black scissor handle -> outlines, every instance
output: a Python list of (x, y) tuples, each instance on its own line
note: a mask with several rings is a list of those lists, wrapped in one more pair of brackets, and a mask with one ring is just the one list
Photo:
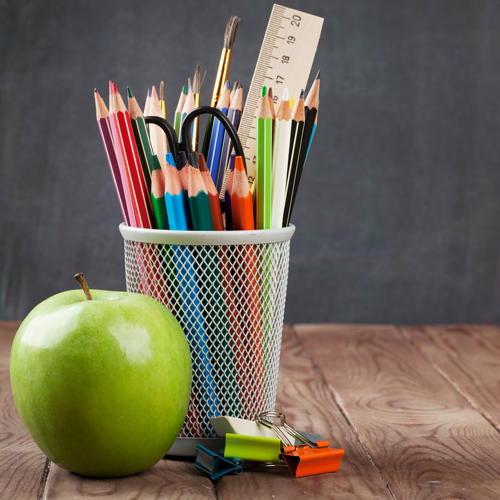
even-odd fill
[(191, 138), (191, 133), (190, 131), (191, 125), (195, 118), (203, 114), (208, 114), (212, 115), (220, 121), (231, 139), (233, 146), (237, 156), (241, 156), (245, 170), (247, 173), (246, 161), (242, 146), (237, 133), (233, 125), (225, 114), (220, 110), (216, 108), (208, 106), (201, 106), (189, 112), (182, 123), (181, 132), (182, 141), (181, 146), (182, 150), (186, 152), (186, 154), (192, 153)]
[[(170, 152), (172, 153), (178, 169), (179, 146), (178, 139), (174, 127), (165, 119), (160, 117), (154, 116), (145, 116), (145, 122), (149, 124), (153, 124), (158, 126), (162, 129), (166, 136)], [(165, 158), (159, 159), (161, 166), (165, 160)]]

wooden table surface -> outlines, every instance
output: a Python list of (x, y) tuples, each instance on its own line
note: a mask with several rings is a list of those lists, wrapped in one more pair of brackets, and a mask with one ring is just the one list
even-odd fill
[(267, 472), (245, 471), (240, 475), (224, 476), (214, 483), (196, 470), (192, 460), (162, 460), (146, 472), (126, 478), (105, 480), (88, 479), (68, 472), (49, 462), (33, 442), (22, 424), (13, 401), (9, 377), (9, 357), (12, 340), (20, 322), (0, 322), (0, 499), (75, 499), (80, 498), (153, 499), (294, 499), (308, 496), (312, 498), (413, 500), (418, 499), (500, 499), (500, 328), (493, 326), (460, 326), (406, 327), (357, 325), (300, 325), (285, 327), (276, 406), (296, 428), (324, 435), (333, 447), (343, 448), (346, 452), (340, 472), (293, 480), (285, 469)]

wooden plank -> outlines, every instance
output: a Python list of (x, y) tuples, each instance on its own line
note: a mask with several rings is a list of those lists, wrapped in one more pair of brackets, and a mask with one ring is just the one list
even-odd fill
[(290, 327), (284, 327), (276, 409), (285, 413), (290, 424), (298, 429), (320, 434), (330, 441), (332, 447), (343, 448), (346, 453), (339, 472), (305, 478), (293, 479), (287, 469), (278, 469), (261, 472), (246, 470), (239, 476), (225, 476), (218, 480), (216, 484), (218, 498), (222, 500), (236, 499), (240, 500), (260, 498), (273, 499), (309, 498), (320, 499), (334, 498), (338, 500), (357, 499), (391, 499), (390, 494), (348, 424), (341, 414), (333, 396), (319, 374), (315, 371)]
[(194, 462), (168, 459), (162, 460), (153, 467), (142, 473), (122, 478), (112, 479), (92, 479), (77, 475), (60, 468), (52, 463), (43, 500), (72, 500), (84, 498), (99, 498), (129, 500), (137, 499), (200, 500), (216, 500), (214, 488), (210, 480), (199, 472), (194, 466)]
[(498, 390), (500, 383), (500, 329), (496, 326), (462, 325), (444, 326), (405, 327), (401, 330), (408, 338), (452, 385), (495, 426), (500, 430), (500, 394)]
[(9, 365), (11, 346), (20, 322), (11, 321), (7, 322), (1, 321), (0, 326), (0, 498), (11, 499), (37, 499), (46, 461), (45, 457), (30, 437), (19, 416), (13, 399), (10, 382)]
[(477, 500), (499, 498), (500, 484), (500, 434), (452, 388), (393, 326), (369, 326), (297, 325), (297, 330), (314, 363), (319, 367), (325, 378), (343, 400), (346, 412), (353, 421), (365, 446), (386, 480), (396, 499), (433, 499), (454, 498)]

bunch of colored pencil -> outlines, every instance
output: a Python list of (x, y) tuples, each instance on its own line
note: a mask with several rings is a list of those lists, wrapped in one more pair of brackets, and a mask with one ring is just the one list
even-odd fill
[(283, 91), (282, 101), (275, 116), (272, 90), (263, 87), (257, 110), (256, 125), (256, 186), (255, 197), (256, 229), (276, 229), (288, 226), (293, 209), (303, 169), (316, 127), (319, 101), (320, 73), (319, 71), (305, 100), (303, 90), (292, 107), (287, 87)]

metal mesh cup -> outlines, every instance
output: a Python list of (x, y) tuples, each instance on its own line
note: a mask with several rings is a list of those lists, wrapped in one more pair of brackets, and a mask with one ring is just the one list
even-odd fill
[(197, 443), (218, 452), (224, 444), (208, 421), (210, 417), (229, 416), (255, 420), (260, 413), (274, 411), (275, 405), (284, 312), (288, 275), (290, 240), (295, 230), (294, 225), (276, 230), (235, 231), (221, 232), (155, 230), (132, 228), (121, 224), (119, 228), (124, 239), (127, 292), (147, 294), (167, 306), (182, 326), (190, 346), (192, 361), (192, 392), (187, 415), (179, 435), (168, 454), (195, 456)]

